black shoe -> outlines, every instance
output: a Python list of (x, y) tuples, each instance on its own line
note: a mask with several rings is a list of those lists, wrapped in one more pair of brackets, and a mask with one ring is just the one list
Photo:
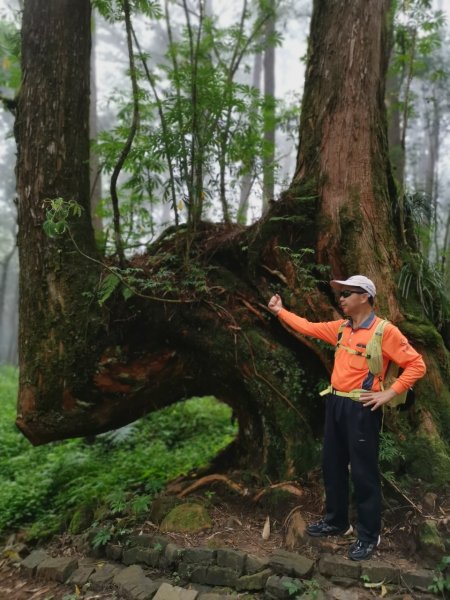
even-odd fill
[(379, 543), (380, 539), (379, 537), (377, 542), (367, 542), (357, 539), (355, 543), (351, 546), (348, 553), (348, 557), (352, 560), (356, 561), (360, 561), (369, 559), (374, 553)]
[(346, 535), (352, 532), (352, 526), (340, 527), (331, 525), (327, 523), (322, 519), (321, 521), (311, 524), (306, 528), (306, 532), (311, 536), (316, 537), (324, 537), (340, 535)]

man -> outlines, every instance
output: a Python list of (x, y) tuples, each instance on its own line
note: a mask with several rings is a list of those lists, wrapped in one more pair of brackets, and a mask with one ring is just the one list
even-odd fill
[(323, 519), (307, 528), (309, 535), (318, 537), (344, 534), (352, 530), (348, 520), (349, 464), (356, 498), (358, 521), (356, 527), (358, 540), (349, 548), (349, 558), (358, 561), (370, 558), (379, 544), (381, 525), (381, 487), (378, 464), (379, 436), (382, 418), (382, 406), (388, 403), (397, 395), (409, 389), (426, 371), (422, 357), (410, 345), (399, 329), (390, 323), (385, 326), (382, 341), (383, 368), (382, 375), (383, 380), (390, 360), (396, 363), (404, 370), (389, 389), (382, 390), (382, 382), (370, 372), (364, 350), (381, 320), (372, 310), (376, 291), (374, 283), (365, 276), (355, 275), (346, 280), (332, 280), (331, 285), (337, 292), (341, 309), (348, 318), (329, 322), (312, 323), (284, 309), (279, 295), (273, 296), (269, 302), (269, 308), (283, 323), (296, 332), (323, 340), (337, 347), (331, 379), (330, 393), (327, 397), (323, 452), (323, 474), (326, 496), (326, 513)]

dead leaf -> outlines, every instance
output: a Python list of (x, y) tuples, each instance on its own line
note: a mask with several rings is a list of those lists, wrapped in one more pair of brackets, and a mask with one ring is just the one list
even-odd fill
[(268, 515), (266, 518), (266, 519), (262, 532), (262, 537), (264, 540), (268, 540), (270, 536), (270, 519)]

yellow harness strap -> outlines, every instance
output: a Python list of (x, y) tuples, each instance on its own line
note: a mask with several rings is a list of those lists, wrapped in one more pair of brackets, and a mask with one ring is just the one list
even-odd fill
[(342, 392), (335, 389), (330, 385), (329, 387), (319, 393), (320, 396), (324, 396), (330, 394), (332, 394), (343, 397), (347, 397), (353, 400), (358, 402), (362, 402), (360, 397), (362, 392), (366, 392), (369, 390), (357, 389), (353, 390), (349, 392)]

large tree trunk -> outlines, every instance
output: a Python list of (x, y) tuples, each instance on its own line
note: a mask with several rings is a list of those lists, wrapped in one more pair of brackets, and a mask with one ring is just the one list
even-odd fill
[[(245, 230), (211, 225), (199, 226), (192, 244), (196, 266), (204, 269), (209, 292), (192, 284), (192, 273), (164, 262), (168, 255), (173, 260), (183, 229), (157, 241), (147, 257), (136, 258), (133, 265), (142, 268), (148, 280), (157, 281), (162, 268), (167, 269), (159, 292), (154, 290), (152, 299), (136, 296), (126, 303), (118, 291), (108, 300), (106, 310), (87, 302), (83, 293), (95, 291), (96, 266), (74, 251), (69, 242), (60, 245), (42, 236), (42, 198), (63, 195), (87, 202), (87, 170), (88, 160), (80, 161), (80, 146), (74, 139), (69, 150), (58, 153), (65, 178), (59, 181), (49, 152), (37, 152), (52, 140), (61, 147), (60, 127), (66, 129), (65, 148), (71, 136), (80, 133), (69, 128), (71, 107), (84, 105), (79, 80), (50, 114), (46, 109), (49, 99), (41, 85), (46, 71), (38, 65), (53, 56), (43, 39), (34, 53), (24, 52), (26, 78), (21, 92), (18, 132), (22, 284), (21, 291), (21, 379), (18, 426), (35, 443), (101, 431), (127, 423), (146, 413), (195, 394), (212, 394), (231, 405), (240, 423), (235, 455), (242, 463), (277, 477), (303, 472), (317, 462), (315, 437), (320, 433), (323, 409), (317, 394), (331, 364), (332, 354), (307, 338), (298, 343), (264, 308), (272, 292), (280, 291), (287, 306), (316, 320), (338, 317), (328, 285), (319, 282), (325, 264), (335, 278), (362, 271), (376, 281), (382, 313), (400, 324), (420, 349), (425, 349), (431, 375), (422, 387), (423, 403), (410, 424), (418, 433), (417, 439), (439, 459), (433, 465), (442, 481), (450, 480), (450, 465), (447, 442), (450, 436), (449, 393), (442, 374), (446, 375), (447, 354), (441, 340), (430, 324), (404, 322), (396, 291), (394, 275), (401, 263), (391, 208), (394, 193), (387, 151), (384, 88), (387, 60), (384, 43), (388, 0), (359, 0), (343, 4), (334, 0), (316, 0), (313, 12), (297, 171), (290, 189), (260, 222)], [(58, 28), (56, 0), (28, 1), (24, 42), (32, 38), (34, 6), (50, 7), (48, 39)], [(83, 220), (76, 231), (85, 253), (94, 252), (89, 225)], [(59, 30), (58, 60), (72, 61), (72, 46)], [(167, 299), (167, 283), (171, 282), (178, 293)], [(70, 14), (70, 31), (76, 31), (73, 9)], [(31, 118), (39, 131), (30, 136)]]
[(98, 280), (97, 269), (86, 261), (67, 236), (57, 241), (47, 238), (43, 230), (49, 200), (61, 197), (67, 201), (76, 200), (84, 209), (81, 218), (72, 224), (73, 237), (81, 252), (96, 256), (89, 206), (89, 72), (90, 42), (90, 0), (27, 0), (24, 7), (22, 31), (22, 64), (23, 80), (19, 96), (15, 130), (18, 147), (17, 172), (20, 278), (19, 336), (20, 356), (20, 393), (18, 422), (26, 434), (34, 438), (32, 421), (39, 415), (38, 429), (58, 429), (59, 410), (87, 400), (97, 356), (98, 321), (92, 314), (92, 299), (82, 294), (88, 291), (94, 292)]

